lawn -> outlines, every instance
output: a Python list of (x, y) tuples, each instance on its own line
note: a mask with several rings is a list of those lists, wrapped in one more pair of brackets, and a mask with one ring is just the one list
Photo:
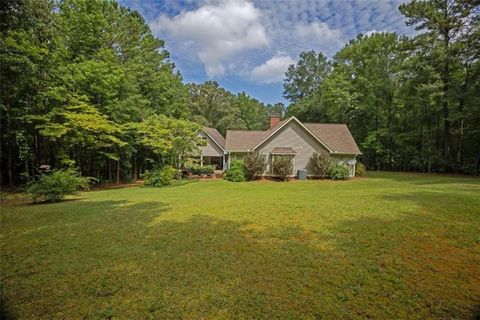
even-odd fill
[(127, 318), (136, 319), (183, 318), (225, 319), (238, 318), (319, 318), (405, 318), (473, 318), (480, 313), (480, 180), (471, 178), (385, 173), (369, 173), (369, 177), (347, 181), (313, 181), (232, 183), (220, 180), (201, 181), (159, 189), (141, 187), (85, 192), (63, 203), (35, 205), (23, 204), (2, 205), (1, 216), (1, 281), (3, 312), (8, 316), (26, 319), (42, 318), (81, 319)]

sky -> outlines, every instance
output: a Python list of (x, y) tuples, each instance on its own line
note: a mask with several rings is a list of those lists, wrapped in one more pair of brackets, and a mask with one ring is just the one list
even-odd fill
[(376, 32), (396, 32), (400, 34), (413, 35), (414, 29), (405, 25), (405, 19), (398, 10), (399, 5), (408, 0), (319, 0), (315, 1), (303, 0), (222, 0), (118, 0), (121, 4), (140, 12), (156, 37), (165, 40), (165, 46), (185, 82), (201, 83), (207, 80), (215, 80), (223, 87), (234, 93), (245, 91), (249, 95), (265, 103), (288, 102), (282, 97), (283, 89), (282, 84), (285, 72), (289, 65), (295, 64), (301, 51), (312, 50), (321, 52), (330, 58), (359, 33), (368, 34)]

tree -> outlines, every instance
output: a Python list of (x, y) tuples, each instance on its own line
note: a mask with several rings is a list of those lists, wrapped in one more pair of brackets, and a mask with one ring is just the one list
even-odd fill
[(234, 113), (233, 102), (233, 96), (231, 93), (220, 87), (218, 83), (214, 81), (208, 81), (203, 84), (196, 84), (192, 83), (187, 85), (190, 95), (190, 109), (193, 116), (200, 116), (205, 119), (209, 126), (216, 128), (219, 122), (225, 117)]
[(296, 65), (290, 65), (285, 75), (284, 85), (283, 83), (284, 91), (284, 97), (294, 103), (298, 102), (305, 97), (310, 95), (319, 89), (324, 79), (328, 74), (330, 70), (330, 65), (326, 57), (321, 53), (317, 53), (313, 51), (307, 51), (301, 53), (298, 61)]
[(283, 104), (285, 103), (276, 103), (272, 105), (271, 104), (267, 104), (266, 107), (268, 111), (269, 114), (278, 114), (282, 115), (285, 114), (286, 108), (287, 107)]
[(156, 156), (159, 163), (170, 163), (175, 165), (180, 168), (184, 160), (190, 153), (194, 153), (197, 149), (202, 139), (197, 135), (201, 127), (186, 120), (179, 120), (162, 115), (152, 115), (143, 121), (138, 123), (132, 123), (128, 125), (132, 129), (137, 137), (137, 144), (147, 149)]
[[(0, 48), (0, 64), (1, 68), (0, 77), (1, 88), (0, 93), (1, 150), (0, 162), (2, 170), (0, 180), (1, 185), (7, 184), (11, 187), (19, 183), (19, 177), (30, 179), (34, 174), (32, 165), (35, 159), (33, 142), (35, 138), (29, 125), (26, 120), (26, 116), (35, 112), (44, 102), (43, 96), (47, 87), (44, 82), (47, 72), (52, 67), (49, 52), (55, 45), (55, 40), (53, 36), (54, 24), (51, 1), (41, 1), (26, 0), (22, 1), (6, 0), (0, 3), (0, 23), (1, 27)], [(16, 158), (22, 158), (22, 165), (15, 163)]]
[(239, 116), (245, 123), (247, 129), (252, 130), (257, 130), (266, 129), (268, 126), (268, 121), (269, 117), (267, 108), (257, 100), (248, 96), (244, 91), (235, 96), (234, 101), (234, 105), (238, 112)]
[(243, 92), (236, 95), (220, 87), (218, 83), (214, 81), (208, 81), (202, 84), (196, 84), (192, 83), (187, 85), (190, 95), (190, 99), (191, 119), (196, 122), (202, 125), (216, 128), (220, 133), (225, 134), (226, 130), (231, 129), (266, 129), (268, 126), (268, 110), (266, 106)]
[[(328, 111), (326, 112), (330, 120), (347, 123), (356, 133), (357, 140), (363, 145), (368, 160), (378, 165), (386, 164), (390, 169), (394, 167), (395, 157), (395, 145), (394, 134), (398, 109), (398, 91), (399, 87), (398, 76), (401, 67), (400, 63), (399, 40), (396, 34), (382, 33), (377, 33), (370, 36), (359, 35), (357, 39), (353, 40), (335, 55), (333, 60), (334, 70), (325, 82), (323, 93), (324, 103)], [(368, 139), (377, 139), (385, 152), (379, 153), (379, 148), (373, 148), (371, 143), (364, 143)], [(385, 160), (378, 158), (386, 156)]]
[(453, 78), (452, 69), (456, 54), (459, 54), (459, 44), (464, 36), (474, 24), (478, 24), (478, 17), (476, 17), (480, 5), (480, 1), (476, 0), (471, 1), (467, 0), (434, 0), (420, 1), (414, 0), (409, 3), (403, 4), (399, 7), (400, 11), (408, 18), (407, 25), (415, 25), (417, 30), (427, 30), (435, 44), (435, 53), (440, 67), (439, 71), (441, 75), (442, 87), (442, 95), (441, 99), (443, 120), (443, 151), (444, 163), (448, 166), (450, 158), (451, 122), (451, 95)]
[[(2, 163), (1, 184), (6, 179), (12, 185), (33, 179), (39, 166), (46, 163), (56, 169), (75, 165), (83, 175), (96, 176), (99, 181), (111, 180), (115, 169), (117, 182), (123, 178), (137, 177), (137, 165), (140, 169), (151, 166), (151, 149), (137, 143), (137, 138), (130, 128), (130, 123), (141, 123), (152, 116), (161, 114), (182, 119), (189, 118), (189, 95), (179, 73), (175, 71), (162, 40), (155, 38), (139, 13), (109, 1), (64, 0), (59, 2), (22, 0), (18, 1), (5, 1), (0, 5), (2, 29), (0, 60), (2, 68), (1, 116), (2, 130), (1, 159)], [(178, 135), (168, 156), (162, 155), (162, 161), (171, 161), (176, 164), (190, 142), (188, 134), (183, 142)], [(191, 131), (177, 129), (183, 133)]]

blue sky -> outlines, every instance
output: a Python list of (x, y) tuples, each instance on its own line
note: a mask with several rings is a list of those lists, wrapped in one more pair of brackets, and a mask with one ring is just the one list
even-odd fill
[(283, 102), (289, 104), (282, 97), (282, 79), (288, 65), (295, 63), (300, 52), (307, 50), (319, 51), (330, 57), (359, 33), (392, 32), (411, 35), (415, 30), (405, 25), (405, 20), (398, 10), (399, 5), (407, 0), (319, 0), (315, 1), (231, 0), (185, 0), (181, 1), (169, 0), (119, 0), (120, 3), (140, 12), (150, 26), (155, 36), (165, 40), (167, 49), (171, 54), (171, 59), (175, 64), (186, 82), (195, 82), (200, 83), (210, 79), (218, 81), (220, 85), (235, 93), (243, 91), (265, 103)]

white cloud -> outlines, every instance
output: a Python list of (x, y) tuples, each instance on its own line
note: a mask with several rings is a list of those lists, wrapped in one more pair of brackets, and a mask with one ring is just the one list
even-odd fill
[(174, 17), (161, 16), (149, 25), (155, 33), (167, 32), (170, 38), (177, 37), (188, 42), (183, 44), (196, 52), (198, 57), (203, 64), (208, 76), (215, 76), (224, 74), (226, 68), (225, 61), (242, 52), (267, 46), (269, 42), (264, 28), (260, 22), (261, 12), (254, 7), (252, 3), (241, 0), (236, 1), (231, 0), (214, 4), (205, 4), (194, 10), (185, 11)]
[[(371, 35), (375, 32), (397, 32), (401, 34), (412, 34), (414, 29), (405, 25), (405, 19), (398, 10), (398, 6), (408, 0), (304, 0), (300, 1), (282, 0), (277, 1), (263, 0), (118, 0), (123, 3), (140, 10), (147, 19), (156, 36), (165, 40), (167, 50), (171, 52), (173, 61), (184, 75), (203, 80), (202, 69), (206, 71), (208, 78), (216, 78), (236, 76), (242, 79), (260, 82), (280, 82), (287, 65), (286, 58), (290, 58), (292, 63), (302, 51), (313, 50), (331, 57), (359, 33)], [(279, 66), (283, 64), (285, 68)]]
[(251, 78), (256, 81), (266, 83), (278, 83), (283, 81), (285, 73), (289, 65), (294, 64), (295, 60), (290, 57), (290, 56), (282, 54), (277, 54), (268, 60), (264, 63), (253, 68), (250, 74)]
[(319, 48), (321, 51), (329, 53), (337, 51), (345, 42), (345, 40), (341, 30), (332, 28), (330, 28), (328, 24), (321, 22), (313, 22), (309, 24), (301, 23), (295, 26), (295, 34), (301, 39), (309, 43), (314, 47)]

